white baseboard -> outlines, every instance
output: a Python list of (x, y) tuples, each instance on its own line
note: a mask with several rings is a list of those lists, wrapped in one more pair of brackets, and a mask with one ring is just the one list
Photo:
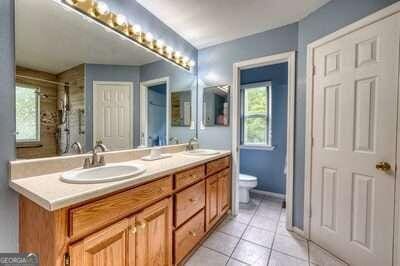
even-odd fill
[(292, 228), (293, 232), (294, 232), (299, 235), (303, 237), (303, 238), (307, 238), (305, 234), (304, 230), (301, 229), (297, 227), (293, 226)]
[(286, 196), (285, 194), (276, 193), (272, 192), (264, 191), (256, 189), (251, 189), (250, 192), (254, 192), (252, 193), (263, 195), (272, 197), (280, 199), (285, 200)]

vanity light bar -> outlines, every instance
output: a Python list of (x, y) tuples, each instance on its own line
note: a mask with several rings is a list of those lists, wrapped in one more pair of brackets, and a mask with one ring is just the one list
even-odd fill
[(61, 2), (102, 24), (106, 27), (122, 35), (128, 39), (170, 62), (188, 71), (195, 65), (194, 61), (183, 55), (179, 51), (175, 51), (172, 47), (166, 45), (162, 39), (155, 39), (151, 32), (143, 32), (140, 26), (129, 23), (125, 15), (113, 13), (109, 8), (106, 3), (94, 0), (61, 0)]

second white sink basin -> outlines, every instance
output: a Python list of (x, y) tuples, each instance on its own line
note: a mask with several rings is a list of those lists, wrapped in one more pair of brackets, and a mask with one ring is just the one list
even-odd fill
[(192, 150), (183, 152), (184, 155), (197, 156), (206, 156), (215, 155), (220, 153), (220, 151), (208, 149), (196, 149)]
[(61, 180), (67, 183), (78, 183), (82, 184), (97, 183), (110, 182), (128, 178), (139, 175), (145, 171), (145, 167), (141, 165), (133, 164), (110, 164), (104, 166), (86, 169), (82, 169), (74, 170), (66, 172), (62, 175)]

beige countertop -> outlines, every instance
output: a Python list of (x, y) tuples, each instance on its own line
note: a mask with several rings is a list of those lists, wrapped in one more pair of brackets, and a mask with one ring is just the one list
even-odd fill
[(219, 154), (208, 156), (191, 156), (185, 155), (180, 152), (176, 153), (172, 153), (171, 157), (155, 161), (145, 161), (138, 159), (124, 162), (124, 164), (134, 163), (143, 165), (146, 169), (145, 172), (137, 176), (118, 181), (104, 183), (90, 184), (72, 184), (61, 181), (60, 178), (63, 172), (59, 172), (31, 177), (17, 178), (10, 178), (9, 184), (12, 189), (44, 208), (51, 211), (70, 206), (81, 202), (126, 188), (147, 182), (209, 161), (224, 157), (230, 154), (231, 151), (221, 150)]

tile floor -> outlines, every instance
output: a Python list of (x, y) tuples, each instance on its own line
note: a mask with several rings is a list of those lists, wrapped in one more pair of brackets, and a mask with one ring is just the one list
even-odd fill
[(245, 265), (268, 266), (341, 266), (347, 265), (314, 244), (293, 233), (286, 230), (285, 225), (286, 218), (285, 209), (282, 209), (282, 201), (277, 199), (253, 194), (251, 196), (251, 203), (244, 205), (240, 205), (240, 209), (239, 214), (235, 217), (227, 217), (225, 221), (216, 229), (196, 252), (186, 263), (187, 266), (220, 266), (224, 265), (235, 266)]

